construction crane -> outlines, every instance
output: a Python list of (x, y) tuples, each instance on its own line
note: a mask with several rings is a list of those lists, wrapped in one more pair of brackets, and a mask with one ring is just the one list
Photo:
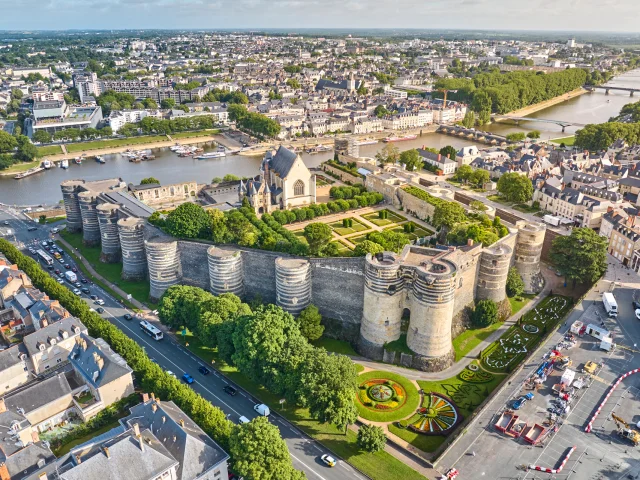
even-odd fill
[(444, 94), (443, 103), (443, 109), (446, 108), (447, 96), (448, 92), (457, 93), (457, 90), (451, 90), (442, 88), (436, 90)]
[(640, 443), (640, 433), (630, 427), (625, 420), (616, 415), (612, 411), (611, 415), (618, 429), (618, 433), (621, 437), (626, 439), (633, 443), (634, 446), (638, 446)]

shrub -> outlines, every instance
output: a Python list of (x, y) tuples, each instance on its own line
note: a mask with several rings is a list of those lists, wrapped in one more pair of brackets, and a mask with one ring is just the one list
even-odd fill
[(360, 447), (366, 451), (373, 453), (384, 450), (387, 441), (386, 436), (381, 427), (364, 424), (359, 429), (357, 437), (357, 442)]

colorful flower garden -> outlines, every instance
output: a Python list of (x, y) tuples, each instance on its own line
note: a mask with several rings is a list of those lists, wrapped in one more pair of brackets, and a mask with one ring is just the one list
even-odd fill
[(429, 435), (447, 435), (457, 424), (462, 418), (457, 408), (452, 400), (441, 394), (433, 392), (424, 395), (423, 407), (418, 410), (417, 414), (408, 420), (408, 428), (418, 433)]
[(365, 373), (360, 375), (357, 399), (356, 403), (360, 416), (371, 421), (392, 421), (405, 418), (417, 409), (419, 402), (419, 395), (416, 388), (410, 381), (403, 377), (389, 372), (374, 371)]

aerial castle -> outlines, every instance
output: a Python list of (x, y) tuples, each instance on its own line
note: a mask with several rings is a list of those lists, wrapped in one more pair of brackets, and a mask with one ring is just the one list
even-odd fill
[[(398, 363), (427, 371), (437, 371), (448, 367), (454, 360), (452, 339), (465, 329), (466, 308), (478, 300), (489, 299), (501, 304), (506, 301), (506, 282), (509, 269), (514, 265), (524, 280), (527, 292), (538, 292), (542, 287), (540, 261), (545, 235), (545, 224), (525, 223), (511, 229), (509, 234), (490, 247), (485, 248), (470, 241), (467, 245), (446, 250), (409, 245), (398, 254), (390, 252), (362, 257), (336, 258), (307, 258), (231, 245), (214, 246), (196, 241), (173, 239), (145, 221), (154, 211), (128, 193), (120, 178), (98, 182), (66, 181), (61, 185), (69, 230), (82, 233), (86, 245), (101, 245), (101, 261), (109, 263), (122, 262), (122, 278), (134, 280), (148, 279), (150, 283), (150, 298), (156, 302), (171, 285), (184, 284), (201, 287), (215, 294), (232, 293), (244, 298), (256, 298), (278, 305), (295, 315), (311, 304), (317, 305), (325, 320), (327, 334), (352, 342), (361, 354), (370, 358)], [(398, 359), (384, 345), (399, 339), (403, 334), (413, 355), (402, 354)], [(416, 211), (417, 207), (408, 196), (404, 209)]]

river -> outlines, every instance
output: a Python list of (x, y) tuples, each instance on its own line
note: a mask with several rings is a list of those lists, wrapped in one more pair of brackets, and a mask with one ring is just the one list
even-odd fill
[[(17, 181), (10, 176), (0, 176), (0, 203), (20, 205), (35, 204), (54, 204), (61, 200), (60, 182), (67, 179), (80, 179), (93, 180), (118, 177), (127, 182), (136, 183), (146, 177), (153, 176), (165, 184), (189, 181), (208, 183), (215, 177), (223, 177), (227, 172), (240, 176), (253, 176), (258, 173), (261, 157), (236, 155), (220, 159), (196, 160), (191, 157), (180, 158), (167, 148), (154, 150), (156, 159), (133, 164), (119, 154), (105, 155), (106, 164), (99, 164), (92, 160), (85, 160), (82, 165), (71, 164), (68, 170), (56, 168)], [(544, 109), (529, 116), (535, 118), (571, 121), (583, 124), (605, 122), (611, 117), (617, 115), (622, 106), (639, 99), (630, 98), (628, 93), (613, 92), (606, 96), (602, 90), (572, 98), (564, 103)], [(571, 135), (578, 129), (570, 126), (564, 135), (558, 125), (539, 122), (522, 122), (519, 126), (503, 124), (492, 124), (486, 128), (494, 133), (505, 134), (518, 131), (539, 130), (545, 140)], [(411, 141), (395, 144), (402, 150), (424, 146), (439, 148), (449, 145), (459, 148), (473, 143), (466, 140), (434, 133), (430, 133)], [(640, 88), (640, 70), (634, 70), (614, 78), (608, 85)], [(312, 155), (302, 154), (306, 166), (313, 167), (332, 157), (333, 152)], [(359, 147), (362, 156), (374, 156), (384, 143)]]

